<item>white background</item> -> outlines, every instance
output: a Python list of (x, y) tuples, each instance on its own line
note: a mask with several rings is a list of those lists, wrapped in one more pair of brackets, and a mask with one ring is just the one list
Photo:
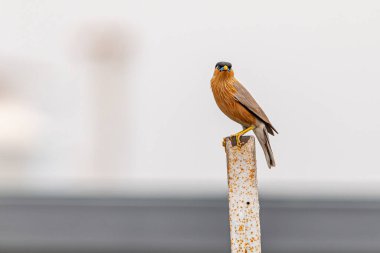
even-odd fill
[[(27, 120), (26, 126), (41, 127), (29, 135), (44, 136), (31, 144), (31, 148), (39, 159), (27, 162), (20, 172), (24, 178), (21, 184), (16, 179), (12, 189), (33, 187), (51, 191), (58, 190), (87, 189), (79, 178), (92, 178), (82, 167), (86, 151), (91, 145), (85, 134), (93, 128), (87, 114), (91, 109), (85, 78), (86, 62), (79, 51), (86, 45), (84, 41), (86, 27), (101, 24), (116, 24), (126, 34), (129, 54), (128, 61), (121, 72), (128, 90), (125, 108), (119, 108), (128, 114), (128, 147), (121, 151), (125, 156), (122, 172), (105, 169), (117, 180), (108, 188), (123, 189), (128, 193), (190, 195), (224, 194), (226, 187), (226, 170), (224, 150), (221, 145), (222, 137), (240, 131), (241, 127), (224, 116), (215, 105), (209, 83), (215, 63), (222, 60), (231, 62), (236, 76), (258, 101), (280, 134), (270, 138), (278, 166), (268, 171), (261, 149), (257, 152), (260, 186), (264, 194), (299, 196), (380, 196), (380, 168), (378, 159), (380, 138), (379, 97), (380, 74), (380, 1), (163, 1), (0, 1), (0, 61), (2, 70), (16, 85), (16, 94), (34, 107), (38, 115)], [(7, 113), (0, 110), (0, 122), (8, 122)], [(0, 132), (0, 136), (8, 136), (9, 132)], [(98, 181), (90, 186), (96, 189)], [(15, 125), (13, 131), (21, 131)], [(11, 185), (9, 179), (2, 179)]]

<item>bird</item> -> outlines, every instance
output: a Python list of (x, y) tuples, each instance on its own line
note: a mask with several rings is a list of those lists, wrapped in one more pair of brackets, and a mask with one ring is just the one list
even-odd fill
[(272, 124), (267, 116), (256, 101), (244, 86), (235, 78), (231, 63), (227, 62), (218, 62), (215, 66), (214, 72), (211, 81), (211, 88), (217, 105), (222, 112), (232, 120), (240, 124), (243, 128), (243, 130), (230, 136), (236, 138), (237, 147), (241, 147), (240, 137), (246, 133), (252, 130), (256, 136), (264, 152), (267, 164), (269, 168), (277, 166), (276, 165), (269, 139), (268, 133), (274, 136), (277, 131)]

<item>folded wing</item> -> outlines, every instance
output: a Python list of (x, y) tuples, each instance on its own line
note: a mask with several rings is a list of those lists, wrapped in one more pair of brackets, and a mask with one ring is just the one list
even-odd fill
[(248, 110), (258, 118), (265, 123), (268, 132), (273, 136), (275, 131), (278, 135), (278, 133), (276, 129), (273, 126), (264, 112), (252, 96), (245, 88), (245, 87), (237, 81), (233, 84), (236, 90), (235, 97), (236, 100)]

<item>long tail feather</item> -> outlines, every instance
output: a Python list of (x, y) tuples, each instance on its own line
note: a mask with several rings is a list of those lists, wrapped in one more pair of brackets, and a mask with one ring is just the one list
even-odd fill
[(275, 161), (271, 147), (268, 136), (267, 129), (264, 127), (259, 127), (254, 129), (254, 132), (264, 152), (266, 158), (267, 164), (269, 168), (274, 167), (275, 167), (276, 164)]

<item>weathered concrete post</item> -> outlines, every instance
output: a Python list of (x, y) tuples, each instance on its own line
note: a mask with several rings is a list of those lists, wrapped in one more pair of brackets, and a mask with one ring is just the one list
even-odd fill
[(225, 148), (227, 156), (227, 166), (229, 195), (229, 213), (230, 227), (231, 253), (261, 253), (261, 240), (260, 227), (259, 202), (257, 182), (255, 144), (255, 140), (253, 136), (243, 136), (241, 139), (242, 145), (240, 148), (236, 146), (236, 142), (235, 138), (225, 138)]

